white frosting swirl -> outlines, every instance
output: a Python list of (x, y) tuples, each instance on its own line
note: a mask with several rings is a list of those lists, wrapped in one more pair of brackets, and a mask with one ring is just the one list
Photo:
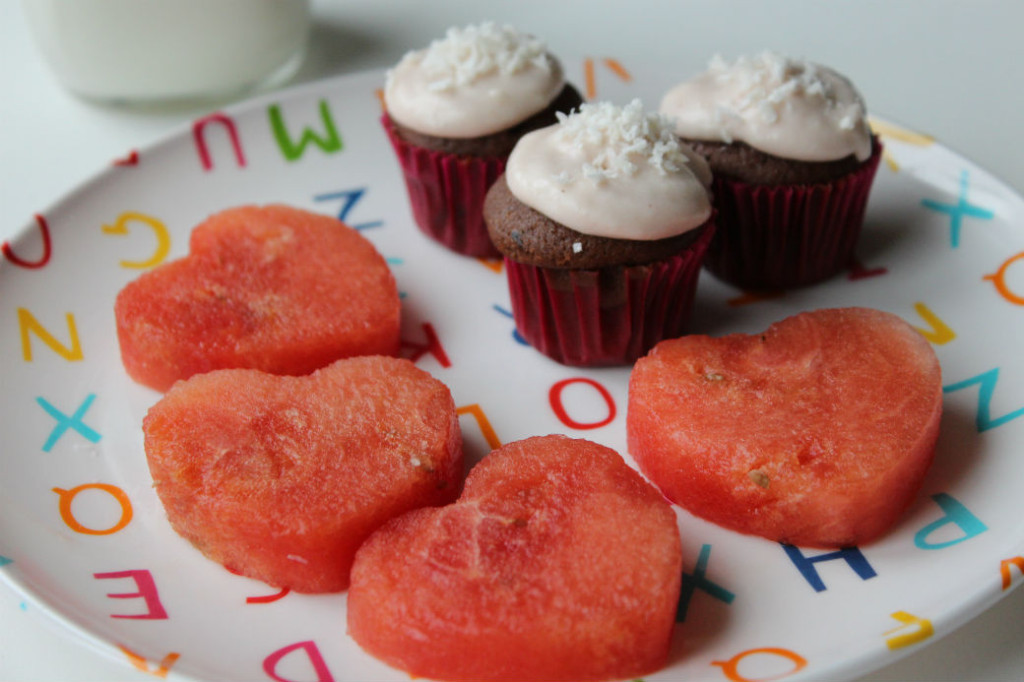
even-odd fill
[(706, 72), (669, 90), (661, 101), (660, 112), (674, 120), (677, 134), (686, 139), (731, 142), (738, 140), (769, 154), (799, 161), (825, 161), (841, 159), (852, 154), (861, 161), (871, 155), (871, 135), (862, 98), (850, 81), (833, 70), (810, 62), (789, 59), (773, 52), (768, 51), (753, 57), (741, 57), (730, 63), (719, 57), (712, 59)]
[(676, 137), (667, 118), (644, 112), (638, 99), (621, 108), (609, 103), (582, 104), (578, 112), (559, 116), (559, 123), (527, 134), (519, 140), (506, 165), (506, 181), (515, 198), (559, 223), (584, 234), (629, 240), (655, 240), (679, 235), (706, 222), (712, 210), (707, 189), (712, 177), (706, 163)]
[(563, 89), (565, 82), (561, 65), (546, 50), (544, 43), (511, 27), (489, 22), (460, 28), (450, 28), (443, 39), (433, 41), (427, 49), (408, 52), (387, 75), (384, 98), (388, 114), (397, 122), (422, 133), (441, 137), (458, 138), (480, 137), (509, 128), (548, 106)]

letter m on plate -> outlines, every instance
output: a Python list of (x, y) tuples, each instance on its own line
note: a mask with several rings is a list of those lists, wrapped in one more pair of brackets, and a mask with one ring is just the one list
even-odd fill
[(271, 105), (268, 109), (268, 116), (273, 134), (286, 160), (295, 161), (302, 157), (308, 145), (313, 144), (320, 148), (324, 153), (335, 153), (341, 151), (343, 147), (342, 139), (337, 130), (329, 106), (325, 100), (320, 100), (318, 109), (324, 132), (322, 134), (310, 128), (303, 128), (296, 141), (287, 129), (281, 107), (277, 104)]

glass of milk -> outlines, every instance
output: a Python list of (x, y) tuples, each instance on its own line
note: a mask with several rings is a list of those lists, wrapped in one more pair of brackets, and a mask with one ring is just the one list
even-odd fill
[(295, 72), (303, 60), (310, 29), (310, 0), (24, 0), (25, 13), (40, 49), (63, 86), (83, 98), (111, 103), (154, 104), (176, 101), (227, 99), (259, 87), (283, 82)]

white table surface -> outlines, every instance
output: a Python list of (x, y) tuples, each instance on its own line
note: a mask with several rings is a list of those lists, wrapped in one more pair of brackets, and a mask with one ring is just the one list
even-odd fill
[[(557, 54), (613, 54), (623, 62), (661, 63), (682, 75), (701, 70), (712, 53), (733, 56), (769, 48), (832, 65), (857, 83), (873, 112), (937, 138), (939, 142), (978, 163), (1020, 192), (1024, 192), (1024, 157), (1019, 136), (1024, 130), (1024, 4), (1015, 0), (894, 2), (890, 0), (661, 2), (633, 0), (608, 7), (595, 3), (543, 0), (430, 3), (412, 0), (315, 0), (312, 41), (306, 62), (291, 83), (392, 65), (405, 50), (425, 44), (451, 26), (491, 19), (514, 24), (542, 36)], [(0, 0), (0, 242), (6, 239), (57, 198), (132, 148), (143, 147), (209, 110), (209, 105), (141, 113), (88, 104), (64, 92), (41, 60), (31, 40), (19, 0)], [(1017, 589), (991, 609), (942, 639), (864, 678), (870, 680), (1024, 680), (1024, 590)], [(153, 680), (122, 661), (106, 659), (66, 639), (60, 628), (26, 598), (0, 585), (0, 680)]]

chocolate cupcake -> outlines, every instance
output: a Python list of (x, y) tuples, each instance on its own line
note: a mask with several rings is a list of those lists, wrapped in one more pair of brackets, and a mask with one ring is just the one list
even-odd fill
[(673, 120), (677, 135), (707, 160), (714, 176), (713, 190), (717, 229), (704, 264), (718, 278), (746, 289), (782, 289), (807, 285), (831, 277), (852, 263), (875, 173), (881, 156), (881, 145), (868, 126), (863, 99), (847, 78), (826, 67), (765, 52), (754, 57), (741, 57), (730, 63), (716, 56), (704, 73), (671, 89), (662, 100), (660, 112)]
[(660, 116), (645, 113), (638, 99), (623, 108), (607, 103), (582, 105), (576, 113), (559, 116), (559, 123), (525, 135), (512, 151), (506, 171), (487, 194), (483, 213), (492, 242), (504, 256), (514, 320), (521, 336), (543, 354), (565, 365), (587, 366), (631, 364), (659, 341), (684, 334), (689, 319), (701, 263), (714, 231), (708, 186), (711, 177), (705, 162), (676, 138), (669, 123)]
[(423, 50), (410, 52), (388, 73), (384, 94), (385, 113), (382, 121), (402, 168), (415, 222), (426, 235), (461, 254), (480, 257), (499, 256), (489, 239), (482, 218), (482, 204), (487, 191), (503, 171), (509, 154), (522, 134), (554, 123), (556, 112), (568, 112), (582, 103), (582, 97), (565, 79), (560, 63), (539, 40), (508, 27), (485, 23), (449, 29), (445, 37)]

